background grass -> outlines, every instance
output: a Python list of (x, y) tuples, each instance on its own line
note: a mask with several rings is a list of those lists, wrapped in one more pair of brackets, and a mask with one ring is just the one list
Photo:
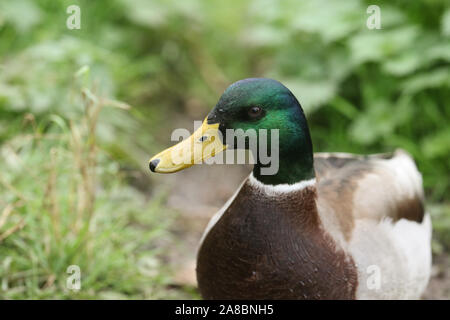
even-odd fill
[[(165, 204), (166, 190), (157, 187), (146, 172), (148, 157), (165, 145), (176, 117), (202, 120), (228, 84), (242, 78), (261, 76), (278, 79), (288, 86), (299, 99), (308, 116), (315, 150), (365, 153), (390, 151), (400, 146), (413, 154), (423, 175), (429, 207), (433, 215), (436, 240), (434, 246), (436, 253), (450, 250), (450, 207), (449, 203), (450, 135), (450, 5), (446, 0), (404, 1), (376, 1), (381, 8), (382, 30), (366, 29), (367, 7), (372, 1), (353, 0), (341, 1), (210, 1), (190, 0), (155, 1), (135, 0), (89, 1), (15, 0), (0, 3), (0, 298), (163, 298), (198, 297), (192, 291), (171, 289), (171, 271), (165, 263), (166, 252), (176, 240), (169, 230), (175, 214)], [(78, 264), (83, 272), (83, 290), (77, 293), (66, 289), (67, 266)], [(81, 30), (66, 29), (66, 7), (78, 3), (82, 16)]]

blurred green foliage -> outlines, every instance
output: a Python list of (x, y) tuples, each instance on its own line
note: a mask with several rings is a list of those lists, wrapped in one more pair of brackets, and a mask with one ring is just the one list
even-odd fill
[[(101, 111), (96, 130), (97, 146), (100, 150), (94, 170), (101, 171), (97, 180), (101, 191), (95, 205), (96, 215), (109, 219), (103, 225), (100, 238), (92, 243), (93, 248), (107, 247), (103, 254), (117, 255), (117, 265), (101, 264), (101, 257), (85, 265), (87, 269), (100, 266), (92, 290), (110, 289), (124, 293), (130, 292), (99, 280), (102, 272), (135, 269), (127, 265), (136, 258), (136, 239), (147, 235), (127, 229), (132, 212), (148, 212), (141, 193), (129, 185), (131, 171), (145, 168), (148, 156), (165, 144), (175, 118), (181, 116), (199, 120), (204, 117), (230, 82), (249, 77), (270, 77), (281, 81), (293, 91), (307, 113), (316, 151), (375, 153), (404, 148), (413, 154), (423, 175), (428, 199), (447, 206), (450, 189), (450, 105), (450, 3), (445, 0), (428, 0), (412, 2), (404, 0), (380, 1), (382, 30), (368, 30), (366, 8), (373, 2), (363, 0), (329, 1), (320, 0), (288, 1), (115, 0), (105, 1), (2, 0), (0, 5), (0, 176), (3, 180), (0, 206), (17, 202), (18, 212), (9, 223), (14, 227), (24, 215), (26, 235), (15, 233), (4, 240), (0, 254), (17, 258), (19, 247), (24, 257), (16, 262), (19, 281), (30, 297), (48, 293), (37, 293), (65, 263), (74, 261), (73, 256), (57, 257), (76, 242), (76, 234), (65, 233), (71, 240), (51, 249), (52, 258), (45, 257), (44, 239), (38, 239), (51, 222), (43, 217), (44, 187), (51, 174), (48, 167), (52, 148), (56, 150), (60, 191), (67, 194), (56, 195), (62, 216), (70, 217), (69, 202), (71, 179), (64, 154), (70, 154), (70, 124), (84, 128), (85, 111), (80, 89), (89, 87), (97, 96), (124, 101), (133, 106), (129, 111), (114, 107)], [(77, 3), (81, 8), (81, 30), (66, 29), (66, 7)], [(118, 243), (126, 248), (121, 254), (117, 253), (118, 247), (104, 242), (118, 229), (129, 230)], [(31, 267), (45, 278), (44, 282), (31, 271), (30, 276), (20, 274)], [(147, 228), (164, 231), (164, 227), (153, 221)], [(23, 203), (14, 190), (23, 194), (32, 201)], [(121, 208), (106, 218), (100, 213)], [(56, 130), (59, 139), (50, 140)]]
[[(431, 199), (440, 200), (450, 191), (449, 170), (450, 130), (447, 125), (450, 114), (448, 105), (450, 78), (450, 7), (447, 1), (432, 0), (411, 4), (406, 1), (380, 1), (382, 30), (369, 30), (366, 26), (368, 1), (350, 0), (344, 3), (335, 1), (228, 1), (125, 1), (39, 1), (19, 0), (0, 3), (1, 43), (0, 104), (2, 112), (1, 138), (14, 133), (15, 126), (4, 124), (18, 118), (17, 114), (28, 112), (40, 117), (53, 112), (67, 118), (77, 111), (71, 90), (72, 74), (82, 66), (89, 65), (102, 94), (118, 98), (136, 106), (125, 122), (122, 115), (113, 114), (103, 122), (99, 134), (108, 142), (114, 144), (117, 137), (112, 131), (129, 131), (140, 126), (135, 121), (152, 125), (155, 133), (171, 119), (173, 111), (183, 113), (191, 117), (202, 118), (213, 105), (225, 87), (238, 79), (255, 76), (271, 77), (283, 81), (296, 95), (309, 115), (316, 151), (380, 152), (400, 147), (407, 149), (417, 160)], [(82, 15), (82, 30), (70, 30), (65, 27), (66, 9), (69, 4), (80, 4)], [(135, 130), (132, 136), (143, 137), (141, 146), (149, 145), (149, 130)]]

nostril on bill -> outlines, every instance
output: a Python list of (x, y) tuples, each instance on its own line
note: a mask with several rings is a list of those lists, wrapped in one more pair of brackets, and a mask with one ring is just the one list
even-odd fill
[(149, 167), (152, 172), (155, 172), (155, 170), (160, 161), (160, 159), (155, 159), (151, 161), (150, 160)]

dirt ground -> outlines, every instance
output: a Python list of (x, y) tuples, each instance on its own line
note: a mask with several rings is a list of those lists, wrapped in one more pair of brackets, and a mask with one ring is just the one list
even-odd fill
[[(174, 285), (196, 286), (195, 271), (195, 258), (198, 245), (203, 232), (209, 220), (214, 214), (227, 200), (231, 196), (251, 170), (251, 166), (226, 165), (202, 165), (191, 168), (172, 175), (165, 175), (157, 178), (157, 183), (168, 184), (170, 192), (168, 199), (168, 206), (178, 211), (179, 215), (172, 231), (177, 241), (175, 248), (171, 248), (170, 259), (171, 268), (175, 271)], [(450, 299), (450, 256), (449, 253), (433, 257), (432, 277), (423, 299)]]

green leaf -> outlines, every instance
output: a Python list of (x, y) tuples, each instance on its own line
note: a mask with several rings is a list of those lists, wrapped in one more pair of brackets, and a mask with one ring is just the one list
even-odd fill
[[(426, 157), (431, 159), (443, 156), (447, 156), (450, 152), (450, 129), (448, 128), (435, 133), (434, 133), (424, 138), (422, 144), (422, 148), (423, 152), (426, 156)], [(448, 163), (450, 163), (450, 159), (447, 159)]]
[(403, 83), (402, 86), (404, 92), (410, 94), (416, 93), (430, 88), (446, 87), (450, 87), (450, 68), (443, 68), (433, 71), (429, 71), (421, 73), (410, 78)]
[(386, 30), (382, 29), (378, 30), (364, 30), (350, 40), (349, 45), (353, 61), (358, 64), (371, 61), (379, 61), (381, 60), (402, 52), (413, 46), (416, 39), (418, 37), (419, 31), (417, 27), (409, 26), (390, 30)]
[(442, 28), (442, 34), (447, 37), (450, 36), (450, 8), (444, 12), (441, 22)]
[(292, 91), (295, 96), (299, 98), (300, 102), (306, 113), (311, 113), (320, 106), (328, 102), (335, 96), (336, 92), (336, 85), (332, 81), (326, 80), (313, 80), (287, 79), (283, 79), (282, 82)]
[(0, 1), (0, 21), (4, 19), (7, 23), (11, 23), (20, 33), (25, 33), (30, 31), (34, 27), (42, 21), (43, 17), (43, 12), (33, 1), (29, 0), (17, 0), (13, 1)]

